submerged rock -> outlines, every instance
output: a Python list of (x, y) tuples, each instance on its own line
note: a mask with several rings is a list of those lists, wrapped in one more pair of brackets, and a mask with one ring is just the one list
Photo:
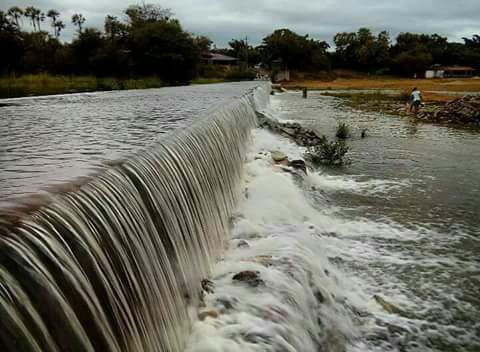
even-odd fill
[(374, 295), (373, 297), (378, 304), (382, 306), (384, 310), (391, 314), (397, 314), (404, 317), (411, 317), (411, 314), (409, 314), (403, 310), (388, 302), (385, 299), (378, 295)]
[(281, 162), (285, 160), (288, 160), (288, 156), (282, 152), (280, 151), (272, 151), (271, 154), (272, 159), (276, 162)]
[(204, 309), (199, 312), (198, 314), (198, 318), (201, 322), (202, 321), (209, 317), (212, 318), (218, 318), (219, 314), (219, 312), (213, 308), (207, 308), (209, 309)]
[(201, 286), (204, 291), (208, 293), (214, 293), (214, 288), (215, 286), (213, 282), (207, 279), (205, 279), (201, 281)]
[(266, 267), (272, 266), (273, 264), (273, 257), (269, 255), (262, 255), (254, 258), (254, 261)]
[(259, 274), (261, 274), (257, 271), (243, 271), (233, 276), (232, 280), (247, 283), (249, 286), (256, 287), (262, 284), (265, 284), (263, 280), (259, 278)]
[(293, 168), (296, 170), (298, 170), (303, 171), (306, 175), (307, 173), (307, 169), (306, 164), (304, 160), (298, 159), (300, 160), (295, 160), (289, 161), (288, 166)]
[(248, 242), (244, 240), (240, 240), (237, 245), (237, 248), (249, 248), (250, 246)]
[(260, 112), (257, 112), (257, 119), (259, 127), (266, 128), (274, 132), (284, 136), (291, 139), (296, 143), (301, 146), (312, 146), (317, 145), (323, 142), (323, 138), (314, 131), (310, 129), (304, 127), (298, 123), (284, 123), (273, 119)]

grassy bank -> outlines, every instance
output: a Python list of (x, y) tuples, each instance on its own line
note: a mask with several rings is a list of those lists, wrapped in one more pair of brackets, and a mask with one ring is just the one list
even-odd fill
[(26, 75), (19, 77), (0, 77), (0, 98), (11, 98), (15, 97), (44, 95), (99, 91), (156, 88), (166, 86), (161, 80), (155, 77), (139, 79), (98, 78), (91, 76), (53, 76), (45, 74), (36, 74), (34, 75)]
[(365, 77), (339, 78), (331, 81), (321, 80), (304, 80), (300, 79), (282, 84), (286, 88), (292, 89), (305, 87), (311, 89), (330, 90), (367, 89), (393, 89), (408, 93), (415, 87), (421, 90), (426, 101), (434, 101), (443, 102), (452, 100), (458, 97), (457, 93), (480, 92), (480, 79), (408, 79), (395, 77), (381, 76), (371, 76)]

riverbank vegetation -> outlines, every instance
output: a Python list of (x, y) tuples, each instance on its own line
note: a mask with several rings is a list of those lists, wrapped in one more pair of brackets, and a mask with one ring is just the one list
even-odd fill
[(126, 79), (90, 76), (74, 76), (39, 74), (28, 74), (20, 77), (14, 77), (8, 76), (4, 77), (0, 77), (0, 97), (15, 97), (70, 93), (117, 90), (157, 88), (166, 85), (163, 81), (156, 77), (151, 77), (140, 79)]
[(308, 161), (315, 165), (340, 166), (346, 164), (348, 164), (348, 160), (346, 158), (346, 154), (348, 153), (349, 149), (344, 140), (330, 141), (324, 136), (322, 136), (320, 143), (316, 145), (308, 147), (307, 148), (304, 154), (304, 158)]
[[(123, 19), (107, 14), (102, 28), (89, 27), (88, 18), (77, 12), (67, 20), (58, 10), (32, 7), (22, 8), (16, 6), (0, 11), (0, 76), (9, 77), (1, 80), (1, 92), (10, 91), (12, 86), (21, 87), (23, 82), (34, 81), (30, 78), (22, 79), (23, 75), (41, 75), (41, 83), (48, 74), (52, 82), (65, 81), (64, 77), (71, 77), (69, 84), (59, 84), (68, 90), (81, 91), (85, 85), (83, 77), (96, 77), (96, 84), (90, 84), (89, 88), (97, 86), (113, 89), (129, 86), (129, 82), (156, 81), (156, 86), (186, 84), (196, 80), (200, 82), (253, 79), (259, 73), (269, 72), (273, 76), (284, 69), (290, 69), (295, 84), (319, 88), (319, 82), (338, 80), (340, 71), (356, 72), (368, 78), (368, 88), (372, 88), (373, 78), (385, 75), (409, 76), (424, 73), (426, 68), (433, 64), (450, 65), (468, 65), (480, 71), (480, 35), (465, 37), (461, 43), (449, 42), (447, 38), (435, 34), (401, 33), (393, 40), (386, 31), (375, 33), (366, 27), (354, 32), (340, 32), (333, 37), (334, 51), (325, 40), (298, 33), (286, 28), (277, 29), (264, 37), (260, 45), (253, 46), (245, 39), (232, 39), (226, 49), (212, 48), (212, 42), (208, 37), (187, 32), (170, 10), (157, 5), (143, 3), (125, 8)], [(209, 63), (204, 56), (210, 52), (232, 56), (238, 59), (238, 64), (235, 68)], [(76, 33), (70, 42), (62, 41), (62, 34), (67, 26), (74, 26)], [(36, 86), (50, 86), (43, 83)]]

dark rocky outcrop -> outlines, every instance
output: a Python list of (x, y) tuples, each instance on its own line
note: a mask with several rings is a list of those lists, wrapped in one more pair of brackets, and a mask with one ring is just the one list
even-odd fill
[(452, 123), (480, 126), (480, 96), (468, 95), (447, 103), (444, 107), (434, 112), (430, 117), (433, 121)]
[[(434, 103), (428, 103), (424, 106), (420, 108), (416, 118), (420, 120), (445, 124), (472, 126), (480, 127), (480, 95), (467, 95), (444, 104)], [(398, 103), (396, 104), (391, 104), (389, 108), (386, 109), (386, 112), (405, 116), (414, 116), (403, 104)]]
[(322, 137), (317, 134), (314, 130), (306, 128), (302, 126), (298, 123), (284, 123), (270, 118), (263, 113), (257, 112), (257, 118), (259, 127), (266, 128), (274, 132), (289, 138), (296, 142), (299, 146), (314, 146), (319, 144), (323, 141)]

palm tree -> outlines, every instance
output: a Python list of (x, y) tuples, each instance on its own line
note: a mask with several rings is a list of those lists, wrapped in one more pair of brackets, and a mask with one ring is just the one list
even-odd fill
[(59, 13), (57, 10), (51, 9), (47, 12), (47, 15), (45, 15), (51, 19), (51, 27), (53, 28), (54, 32), (54, 36), (57, 37), (57, 29), (56, 25), (58, 17), (59, 17)]
[(80, 34), (82, 31), (82, 26), (85, 21), (86, 21), (85, 17), (81, 14), (74, 14), (72, 17), (72, 23), (76, 26), (78, 26), (78, 30)]
[(19, 7), (18, 6), (14, 6), (10, 8), (7, 13), (14, 21), (15, 22), (17, 27), (19, 28), (20, 26), (19, 19), (24, 15), (24, 11)]
[(36, 15), (36, 19), (39, 32), (41, 30), (40, 25), (40, 23), (44, 21), (46, 17), (45, 18), (45, 14), (38, 9), (37, 10)]
[(34, 31), (36, 31), (36, 8), (32, 6), (30, 6), (26, 8), (24, 12), (24, 16), (29, 19), (33, 27)]
[(54, 26), (57, 39), (60, 35), (62, 29), (63, 30), (65, 27), (65, 23), (64, 25), (63, 21), (60, 20), (55, 22)]

